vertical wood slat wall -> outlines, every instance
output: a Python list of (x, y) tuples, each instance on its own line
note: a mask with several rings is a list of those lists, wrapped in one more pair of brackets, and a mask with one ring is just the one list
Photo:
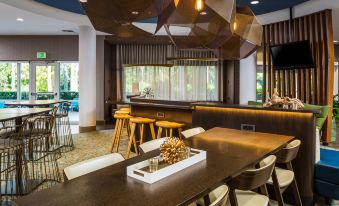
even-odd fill
[[(299, 98), (302, 102), (319, 105), (333, 105), (333, 84), (334, 62), (333, 27), (332, 26), (332, 10), (325, 10), (316, 13), (294, 19), (291, 21), (284, 21), (272, 24), (264, 25), (263, 44), (263, 95), (263, 100), (266, 100), (266, 92), (271, 96), (274, 88), (277, 88), (280, 96), (287, 96), (295, 98)], [(269, 51), (271, 46), (301, 40), (310, 40), (311, 47), (316, 68), (309, 68), (297, 70), (288, 70), (278, 71), (273, 68), (272, 63), (272, 58)], [(330, 112), (328, 120), (324, 127), (324, 133), (323, 137), (326, 142), (329, 142), (331, 138), (331, 126), (332, 110)], [(289, 30), (293, 27), (292, 31)]]

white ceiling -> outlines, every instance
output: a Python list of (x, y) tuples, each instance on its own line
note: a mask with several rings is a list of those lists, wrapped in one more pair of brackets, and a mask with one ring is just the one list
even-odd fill
[[(73, 13), (61, 10), (44, 5), (31, 0), (0, 0), (0, 35), (58, 35), (77, 34), (79, 25), (91, 25), (91, 24), (87, 16)], [(339, 15), (339, 0), (311, 0), (295, 7), (295, 17), (302, 16), (311, 13), (326, 9), (333, 9), (333, 18), (334, 38), (339, 41)], [(265, 24), (285, 20), (289, 18), (289, 9), (279, 11), (257, 16), (258, 20), (263, 24)], [(140, 27), (148, 31), (155, 31), (155, 25), (149, 24), (136, 23), (136, 26)], [(181, 31), (182, 28), (172, 28), (174, 33), (188, 33), (185, 29)], [(74, 33), (62, 33), (63, 29), (76, 31)], [(158, 35), (165, 35), (166, 33), (163, 29), (159, 31)], [(23, 18), (25, 22), (19, 22), (15, 20), (18, 18)], [(98, 32), (98, 34), (103, 34), (105, 33)]]

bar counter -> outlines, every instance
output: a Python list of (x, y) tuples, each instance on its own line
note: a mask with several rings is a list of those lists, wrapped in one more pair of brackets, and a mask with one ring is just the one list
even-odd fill
[[(317, 110), (291, 110), (275, 108), (265, 108), (256, 106), (238, 105), (229, 105), (216, 102), (181, 102), (158, 100), (153, 100), (137, 98), (132, 98), (129, 103), (132, 109), (132, 115), (153, 118), (157, 120), (164, 120), (185, 123), (186, 128), (195, 127), (202, 127), (207, 130), (216, 127), (221, 127), (235, 129), (249, 128), (257, 132), (261, 132), (294, 136), (302, 141), (298, 156), (293, 163), (296, 175), (296, 178), (301, 196), (304, 205), (313, 205), (313, 190), (315, 155), (316, 139), (316, 115), (321, 112)], [(289, 200), (291, 191), (287, 191), (286, 202), (293, 203), (293, 199)]]

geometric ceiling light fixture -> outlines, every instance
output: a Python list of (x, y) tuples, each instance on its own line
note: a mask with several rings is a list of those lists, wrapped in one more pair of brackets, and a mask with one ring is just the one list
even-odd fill
[[(96, 30), (112, 34), (118, 37), (135, 39), (154, 35), (163, 27), (173, 43), (180, 49), (205, 49), (214, 51), (218, 58), (223, 59), (241, 59), (246, 57), (256, 50), (261, 44), (263, 28), (262, 27), (249, 7), (236, 7), (236, 0), (88, 0), (87, 3), (82, 3), (83, 8)], [(156, 28), (145, 31), (139, 25), (145, 22), (153, 22), (157, 21)]]
[[(168, 35), (174, 44), (179, 48), (186, 49), (190, 49), (194, 48), (198, 49), (216, 49), (229, 38), (232, 36), (233, 30), (232, 23), (235, 17), (235, 0), (174, 0), (167, 2), (166, 6), (161, 13), (158, 18), (157, 28), (156, 31), (163, 27), (164, 27)], [(175, 33), (178, 29), (179, 27), (181, 32), (180, 34)]]
[(238, 59), (236, 60), (242, 59), (247, 57), (255, 51), (260, 47), (262, 42), (263, 28), (258, 21), (249, 6), (245, 7), (237, 7), (235, 20), (233, 25), (234, 29), (234, 32), (231, 38), (221, 45), (215, 52), (219, 59), (224, 59), (233, 60)]
[(88, 0), (88, 3), (82, 3), (82, 7), (83, 7), (92, 24), (96, 30), (108, 33), (113, 34), (119, 37), (126, 38), (150, 36), (154, 34), (145, 31), (133, 25), (133, 22), (156, 18), (162, 10), (162, 1), (146, 0)]

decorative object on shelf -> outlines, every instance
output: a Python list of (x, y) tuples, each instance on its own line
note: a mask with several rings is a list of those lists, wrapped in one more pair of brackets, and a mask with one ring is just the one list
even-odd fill
[(279, 97), (279, 94), (276, 88), (274, 88), (274, 92), (272, 96), (272, 98), (268, 98), (270, 97), (267, 95), (267, 99), (263, 106), (265, 107), (282, 106), (284, 107), (282, 108), (286, 108), (286, 104), (287, 105), (291, 108), (295, 110), (299, 109), (304, 108), (304, 104), (298, 99), (297, 98), (283, 97)]
[(187, 158), (187, 153), (188, 151), (184, 142), (184, 141), (178, 138), (174, 137), (170, 138), (166, 138), (166, 139), (162, 145), (161, 144), (160, 149), (161, 155), (164, 161), (169, 164), (173, 164)]
[(83, 8), (96, 30), (112, 34), (117, 37), (126, 38), (136, 38), (151, 37), (153, 34), (148, 28), (147, 32), (140, 27), (139, 23), (147, 23), (157, 21), (156, 27), (154, 30), (154, 34), (164, 28), (172, 42), (180, 49), (204, 49), (213, 51), (219, 59), (241, 59), (250, 55), (261, 45), (263, 28), (262, 27), (249, 7), (236, 7), (236, 0), (128, 0), (92, 0), (86, 3), (82, 3)]
[(148, 87), (143, 90), (143, 96), (144, 94), (145, 98), (149, 98), (150, 99), (154, 98), (154, 93), (152, 89), (153, 88)]

